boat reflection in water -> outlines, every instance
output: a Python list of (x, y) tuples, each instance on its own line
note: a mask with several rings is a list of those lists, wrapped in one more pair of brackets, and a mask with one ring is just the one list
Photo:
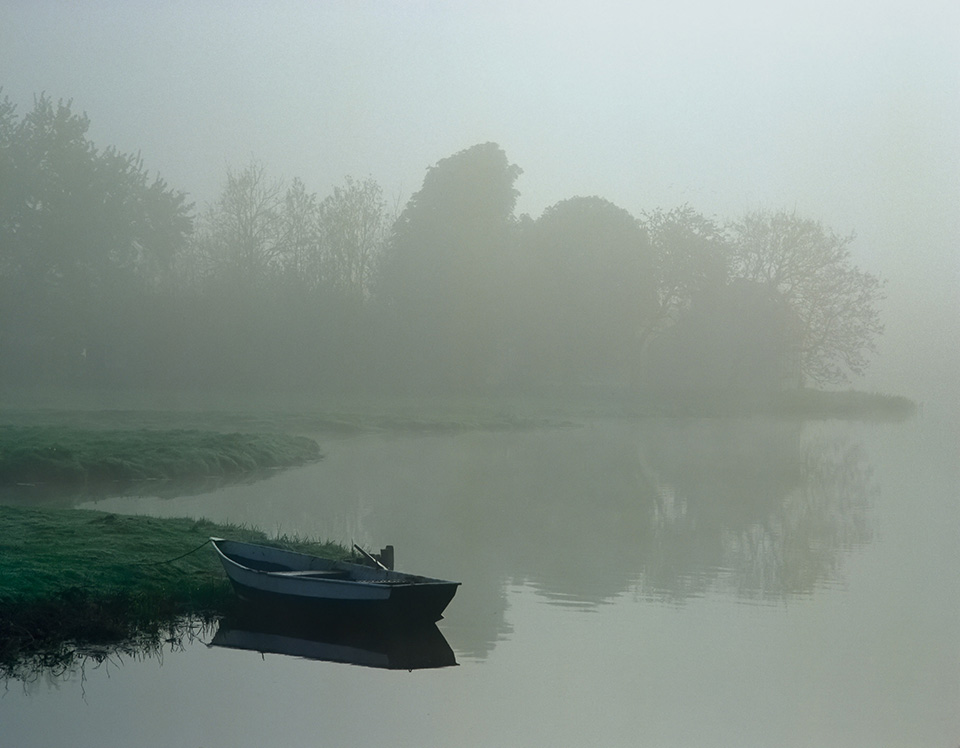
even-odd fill
[(392, 627), (383, 625), (371, 626), (312, 620), (308, 617), (293, 615), (286, 611), (279, 615), (278, 611), (246, 609), (222, 619), (210, 645), (221, 647), (378, 668), (411, 670), (444, 667), (457, 665), (454, 653), (435, 623)]

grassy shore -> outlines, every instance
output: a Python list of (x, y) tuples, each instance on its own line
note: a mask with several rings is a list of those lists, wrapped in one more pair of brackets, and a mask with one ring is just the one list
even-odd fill
[(109, 430), (47, 425), (36, 426), (0, 424), (0, 486), (18, 483), (41, 484), (92, 483), (173, 478), (187, 476), (222, 476), (260, 469), (297, 465), (320, 458), (319, 446), (313, 439), (285, 434), (247, 434), (192, 430)]
[(736, 417), (757, 415), (798, 420), (814, 420), (833, 419), (857, 421), (901, 421), (913, 416), (916, 404), (906, 397), (856, 391), (830, 391), (807, 389), (799, 389), (770, 393), (711, 393), (707, 392), (671, 393), (639, 400), (631, 409), (635, 416), (684, 417)]
[(535, 392), (490, 392), (465, 395), (398, 396), (338, 398), (315, 395), (291, 395), (264, 400), (250, 393), (232, 398), (197, 397), (188, 408), (161, 405), (183, 403), (185, 395), (172, 395), (160, 400), (113, 393), (94, 397), (80, 392), (46, 393), (43, 398), (23, 393), (0, 393), (0, 424), (103, 430), (207, 430), (264, 434), (298, 434), (339, 436), (375, 432), (453, 433), (471, 429), (506, 430), (564, 425), (573, 420), (598, 417), (732, 417), (764, 415), (802, 419), (841, 418), (860, 420), (898, 420), (911, 416), (916, 405), (906, 397), (873, 392), (802, 389), (777, 392), (667, 391), (637, 393), (605, 388), (566, 388), (545, 387)]
[(219, 525), (206, 521), (125, 516), (84, 510), (0, 507), (0, 674), (16, 674), (22, 667), (39, 664), (48, 666), (71, 658), (78, 647), (119, 645), (132, 639), (153, 641), (177, 619), (187, 615), (208, 619), (228, 612), (236, 599), (212, 547), (204, 545), (210, 536), (223, 536), (286, 547), (335, 558), (347, 557), (348, 551), (339, 545), (285, 538), (271, 540), (261, 532), (241, 527)]
[[(73, 410), (3, 411), (0, 415), (0, 487), (21, 483), (44, 484), (56, 492), (68, 486), (193, 476), (223, 476), (304, 463), (321, 457), (314, 440), (293, 434), (349, 434), (376, 431), (455, 432), (467, 429), (508, 429), (562, 426), (577, 420), (600, 417), (717, 417), (759, 415), (787, 418), (904, 419), (913, 414), (914, 404), (905, 398), (854, 392), (821, 392), (806, 390), (761, 397), (732, 397), (705, 393), (641, 399), (631, 396), (565, 397), (559, 392), (539, 400), (530, 398), (400, 402), (279, 411), (241, 412)], [(262, 532), (192, 520), (165, 520), (82, 511), (0, 506), (0, 674), (17, 674), (24, 666), (66, 662), (77, 649), (93, 645), (117, 646), (132, 639), (154, 641), (175, 621), (187, 615), (210, 619), (229, 610), (235, 598), (212, 549), (203, 545), (211, 534), (267, 542)], [(344, 548), (285, 540), (278, 543), (333, 557), (346, 555)]]

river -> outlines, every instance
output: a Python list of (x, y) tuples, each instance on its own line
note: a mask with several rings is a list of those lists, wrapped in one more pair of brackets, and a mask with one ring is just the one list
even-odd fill
[(163, 516), (192, 516), (254, 525), (271, 532), (316, 536), (374, 548), (393, 543), (399, 569), (463, 582), (438, 628), (457, 665), (424, 669), (390, 669), (215, 646), (216, 627), (153, 654), (114, 655), (59, 676), (7, 682), (0, 694), (0, 745), (24, 748), (141, 746), (621, 746), (955, 746), (960, 744), (960, 464), (956, 420), (929, 410), (904, 423), (797, 422), (766, 419), (589, 420), (561, 427), (431, 434), (316, 435), (326, 457), (313, 465), (187, 495), (106, 497), (84, 503), (85, 508)]

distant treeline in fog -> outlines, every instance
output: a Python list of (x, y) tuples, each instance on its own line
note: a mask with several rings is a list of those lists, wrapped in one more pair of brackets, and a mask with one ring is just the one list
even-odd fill
[(684, 206), (634, 215), (600, 197), (572, 197), (547, 208), (539, 218), (515, 214), (517, 167), (496, 143), (477, 144), (428, 167), (422, 186), (404, 206), (391, 206), (376, 180), (347, 178), (327, 196), (313, 194), (298, 177), (287, 183), (272, 179), (259, 161), (227, 172), (218, 200), (201, 209), (146, 169), (139, 157), (96, 147), (87, 138), (89, 119), (42, 95), (22, 118), (7, 98), (0, 101), (0, 384), (280, 391), (430, 393), (534, 392), (589, 388), (607, 391), (763, 391), (844, 383), (862, 372), (882, 330), (877, 307), (883, 293), (881, 281), (851, 264), (848, 237), (789, 211), (758, 211), (724, 223)]

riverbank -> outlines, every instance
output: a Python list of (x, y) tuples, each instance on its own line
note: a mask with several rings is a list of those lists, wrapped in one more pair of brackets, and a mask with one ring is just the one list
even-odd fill
[(639, 403), (634, 411), (638, 416), (689, 417), (736, 417), (757, 415), (777, 418), (803, 420), (899, 421), (912, 417), (916, 410), (916, 404), (906, 397), (877, 393), (854, 391), (829, 391), (809, 389), (798, 389), (766, 394), (738, 393), (667, 393), (658, 398), (648, 398)]
[(227, 476), (249, 471), (295, 466), (321, 458), (319, 444), (307, 437), (284, 434), (249, 434), (194, 430), (109, 429), (61, 425), (1, 424), (0, 429), (0, 486), (16, 484), (86, 484), (116, 481), (159, 480), (193, 476)]
[(0, 506), (0, 673), (13, 674), (33, 661), (51, 667), (89, 646), (115, 646), (131, 640), (154, 642), (184, 615), (208, 620), (231, 611), (236, 599), (215, 552), (206, 542), (213, 535), (275, 545), (334, 558), (348, 557), (348, 551), (339, 545), (287, 538), (270, 540), (262, 531), (199, 520), (125, 516), (93, 511), (66, 509), (55, 510)]
[(305, 394), (269, 397), (249, 393), (211, 396), (169, 393), (163, 397), (149, 397), (147, 393), (58, 392), (28, 393), (4, 393), (0, 400), (0, 424), (25, 427), (50, 426), (78, 429), (101, 430), (111, 429), (190, 430), (268, 434), (345, 435), (383, 431), (443, 433), (477, 429), (498, 430), (564, 425), (578, 419), (602, 417), (746, 417), (757, 415), (796, 419), (902, 420), (914, 414), (917, 403), (905, 397), (874, 392), (803, 389), (769, 393), (732, 392), (650, 392), (642, 394), (596, 389), (553, 387), (527, 393), (479, 393), (474, 396), (358, 396), (351, 398), (335, 398)]

